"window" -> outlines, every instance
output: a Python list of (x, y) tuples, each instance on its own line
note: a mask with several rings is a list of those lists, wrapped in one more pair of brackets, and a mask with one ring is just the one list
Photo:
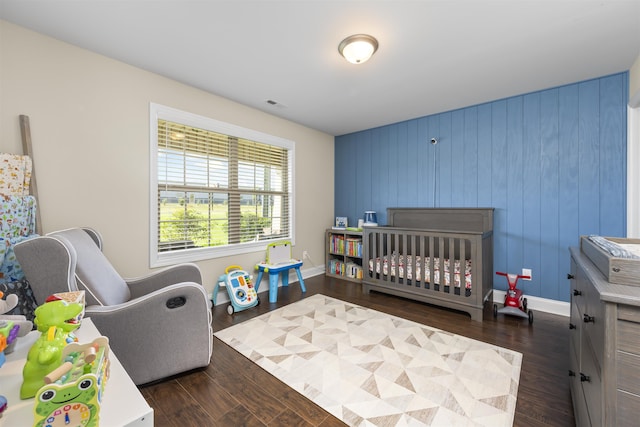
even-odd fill
[(156, 266), (185, 261), (191, 261), (263, 250), (270, 240), (293, 240), (293, 198), (292, 194), (294, 143), (280, 138), (155, 104), (151, 104), (151, 246), (151, 265)]

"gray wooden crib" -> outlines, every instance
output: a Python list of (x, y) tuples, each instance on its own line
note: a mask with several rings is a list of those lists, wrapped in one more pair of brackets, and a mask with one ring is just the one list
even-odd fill
[(363, 234), (363, 287), (365, 294), (373, 290), (416, 300), (469, 313), (473, 320), (482, 321), (484, 304), (492, 297), (493, 277), (493, 208), (388, 208), (387, 213), (388, 226), (376, 227), (365, 227)]

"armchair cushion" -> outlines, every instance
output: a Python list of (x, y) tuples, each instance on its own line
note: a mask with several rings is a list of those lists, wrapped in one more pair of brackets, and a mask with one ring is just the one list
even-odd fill
[(57, 238), (64, 242), (66, 246), (75, 252), (76, 264), (75, 274), (78, 282), (78, 289), (87, 291), (87, 304), (112, 305), (124, 303), (130, 299), (130, 291), (125, 281), (116, 271), (104, 255), (92, 237), (84, 230), (80, 228), (75, 228), (47, 234), (48, 236)]

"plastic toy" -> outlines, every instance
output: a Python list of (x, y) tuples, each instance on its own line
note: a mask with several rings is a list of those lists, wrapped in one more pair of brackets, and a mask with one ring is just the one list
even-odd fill
[[(1, 340), (5, 340), (6, 347), (4, 349), (4, 353), (7, 355), (12, 353), (18, 340), (16, 339), (27, 335), (32, 330), (33, 326), (32, 322), (27, 320), (24, 315), (0, 315), (0, 336), (4, 337), (0, 339)], [(10, 329), (7, 327), (10, 323), (14, 326)], [(2, 351), (0, 346), (0, 352)]]
[(19, 300), (17, 295), (13, 294), (8, 295), (5, 300), (1, 299), (4, 297), (4, 293), (0, 290), (0, 314), (8, 313), (10, 311), (17, 306)]
[(507, 278), (509, 287), (506, 294), (503, 308), (498, 309), (497, 304), (494, 304), (493, 309), (493, 314), (495, 318), (499, 314), (503, 314), (516, 316), (526, 318), (528, 318), (529, 325), (533, 323), (533, 312), (527, 308), (527, 300), (521, 290), (517, 288), (518, 279), (530, 279), (530, 276), (512, 274), (501, 272), (496, 272), (497, 275), (505, 276)]
[(0, 418), (2, 418), (3, 413), (7, 410), (8, 406), (7, 400), (5, 396), (0, 395)]
[(64, 348), (62, 356), (63, 363), (44, 377), (45, 385), (38, 390), (35, 401), (34, 412), (35, 420), (34, 427), (45, 426), (97, 427), (99, 423), (100, 406), (105, 386), (109, 376), (109, 355), (108, 339), (103, 336), (97, 338), (90, 343), (82, 344), (72, 343)]
[(34, 397), (36, 393), (44, 384), (44, 377), (59, 366), (62, 360), (62, 350), (69, 344), (78, 340), (71, 332), (80, 326), (78, 316), (84, 311), (84, 306), (79, 303), (69, 303), (63, 300), (55, 300), (39, 306), (35, 311), (35, 323), (41, 335), (31, 347), (27, 356), (27, 360), (23, 369), (23, 381), (20, 391), (21, 400)]
[(1, 314), (12, 310), (18, 303), (18, 296), (13, 294), (8, 295), (6, 299), (2, 300), (3, 294), (0, 290), (0, 367), (4, 362), (4, 357), (2, 353), (9, 354), (13, 351), (18, 337), (23, 337), (31, 331), (33, 327), (32, 322), (27, 320), (24, 315), (15, 315)]
[(20, 329), (20, 325), (15, 325), (12, 321), (0, 320), (0, 368), (4, 363), (6, 359), (5, 354), (6, 350), (14, 343), (18, 336), (18, 333)]
[(75, 291), (56, 293), (53, 294), (48, 297), (45, 302), (50, 302), (59, 300), (63, 300), (69, 303), (77, 303), (82, 305), (83, 309), (81, 313), (76, 316), (76, 322), (80, 324), (83, 317), (84, 317), (85, 299), (85, 290)]
[(231, 315), (235, 312), (241, 311), (255, 306), (259, 304), (259, 299), (250, 275), (239, 266), (233, 265), (225, 268), (225, 274), (220, 276), (213, 292), (213, 304), (215, 305), (218, 292), (220, 287), (226, 287), (230, 300), (230, 304), (227, 308), (227, 312)]

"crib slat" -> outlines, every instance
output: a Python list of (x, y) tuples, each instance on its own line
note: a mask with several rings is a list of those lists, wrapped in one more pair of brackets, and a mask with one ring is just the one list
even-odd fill
[(404, 235), (401, 233), (394, 233), (394, 244), (396, 260), (395, 264), (396, 268), (394, 276), (394, 279), (398, 285), (400, 281), (400, 260), (401, 260), (400, 256), (403, 250), (401, 238)]
[(411, 259), (411, 280), (410, 285), (416, 288), (421, 286), (418, 280), (418, 272), (419, 256), (422, 256), (421, 252), (416, 250), (416, 240), (420, 241), (420, 236), (409, 236), (409, 240), (411, 241), (411, 247), (410, 252), (414, 255)]
[(444, 288), (444, 284), (445, 266), (444, 267), (445, 251), (444, 245), (445, 239), (443, 238), (439, 238), (439, 249), (438, 253), (439, 261), (439, 275), (438, 284), (436, 285), (434, 280), (434, 290), (441, 292)]
[(449, 263), (449, 274), (448, 281), (449, 285), (447, 291), (447, 292), (451, 294), (455, 294), (455, 271), (456, 249), (456, 239), (450, 237), (449, 242), (449, 251), (448, 255)]
[(399, 253), (402, 260), (403, 268), (401, 272), (399, 265), (398, 270), (399, 275), (398, 278), (399, 285), (400, 284), (408, 285), (410, 281), (409, 281), (407, 277), (408, 269), (408, 257), (410, 253), (410, 240), (406, 233), (400, 233), (399, 238), (401, 251)]
[(429, 235), (429, 288), (434, 290), (435, 282), (435, 270), (434, 266), (435, 262), (434, 260), (435, 248), (435, 237)]
[(459, 293), (462, 298), (466, 295), (466, 247), (467, 239), (460, 239), (459, 261), (460, 269), (460, 284)]
[(370, 274), (367, 276), (370, 278), (375, 278), (376, 276), (378, 255), (377, 246), (377, 234), (372, 232), (366, 232), (364, 239), (364, 244), (365, 252), (365, 259), (363, 259), (363, 264), (369, 264)]
[(421, 276), (419, 281), (417, 275), (417, 259), (414, 272), (416, 272), (414, 275), (416, 280), (416, 286), (421, 288), (425, 288), (424, 284), (426, 280), (426, 271), (427, 265), (426, 267), (425, 248), (425, 242), (426, 236), (419, 236), (419, 249), (421, 272)]
[(385, 234), (383, 233), (377, 233), (378, 239), (378, 255), (380, 258), (380, 277), (383, 278), (384, 276), (384, 258), (385, 254), (383, 245), (384, 245)]

